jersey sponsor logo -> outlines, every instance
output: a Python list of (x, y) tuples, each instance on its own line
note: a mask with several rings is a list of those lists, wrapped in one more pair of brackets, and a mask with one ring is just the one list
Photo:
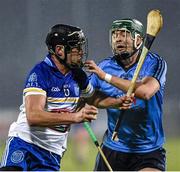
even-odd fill
[(28, 83), (26, 84), (26, 88), (31, 87), (38, 87), (38, 83), (36, 82), (32, 82), (34, 83)]
[(58, 87), (52, 87), (51, 90), (53, 92), (59, 92), (60, 90), (60, 88)]
[(12, 153), (11, 157), (11, 161), (14, 163), (19, 163), (23, 161), (24, 157), (24, 153), (20, 150), (16, 150), (16, 151)]

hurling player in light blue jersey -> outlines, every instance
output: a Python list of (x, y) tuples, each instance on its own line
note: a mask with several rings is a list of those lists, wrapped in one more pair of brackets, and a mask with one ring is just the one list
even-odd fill
[[(82, 68), (82, 58), (86, 53), (86, 49), (82, 49), (86, 44), (85, 36), (80, 28), (68, 25), (58, 24), (52, 27), (46, 38), (46, 43), (49, 52), (43, 61), (34, 66), (27, 78), (23, 92), (23, 103), (20, 108), (20, 113), (16, 122), (13, 122), (10, 127), (5, 150), (2, 159), (0, 172), (6, 170), (15, 171), (59, 171), (61, 159), (66, 149), (67, 143), (67, 138), (71, 124), (85, 121), (95, 120), (98, 112), (97, 108), (91, 105), (82, 107), (81, 109), (77, 111), (77, 106), (80, 96), (91, 97), (95, 94), (94, 90)], [(96, 106), (104, 107), (109, 106), (123, 106), (125, 100), (129, 100), (130, 102), (124, 105), (124, 109), (130, 107), (132, 99), (126, 97), (117, 99), (104, 96), (97, 99), (93, 99)]]
[[(136, 102), (130, 109), (126, 110), (122, 119), (120, 127), (118, 131), (118, 142), (111, 139), (116, 122), (120, 115), (122, 115), (121, 110), (110, 108), (107, 109), (108, 119), (108, 128), (104, 136), (102, 148), (113, 170), (118, 171), (128, 171), (149, 170), (153, 171), (160, 170), (165, 171), (166, 158), (163, 146), (165, 139), (162, 124), (162, 119), (163, 115), (162, 108), (167, 66), (165, 60), (155, 53), (149, 52), (145, 60), (137, 80), (135, 87), (135, 94)], [(136, 19), (123, 19), (121, 20), (117, 20), (113, 22), (110, 32), (110, 42), (113, 53), (113, 57), (108, 57), (101, 61), (98, 67), (92, 60), (87, 61), (85, 65), (88, 69), (89, 72), (94, 72), (91, 76), (91, 83), (94, 87), (103, 91), (109, 96), (118, 97), (125, 95), (129, 87), (139, 59), (144, 36), (144, 29), (142, 24)], [(102, 159), (98, 154), (96, 162), (95, 170), (100, 170), (104, 171), (108, 170)]]

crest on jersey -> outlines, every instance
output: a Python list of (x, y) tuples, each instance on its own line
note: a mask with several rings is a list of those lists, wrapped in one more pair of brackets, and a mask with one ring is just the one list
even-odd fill
[(74, 84), (74, 91), (76, 96), (79, 96), (79, 88), (78, 84)]
[(28, 79), (28, 84), (27, 82), (26, 87), (38, 87), (37, 76), (37, 74), (35, 72), (31, 74)]
[(33, 73), (29, 76), (28, 82), (37, 82), (37, 75), (35, 72)]
[(16, 150), (16, 151), (12, 153), (11, 157), (11, 161), (14, 163), (19, 163), (23, 161), (24, 157), (24, 153), (20, 150)]

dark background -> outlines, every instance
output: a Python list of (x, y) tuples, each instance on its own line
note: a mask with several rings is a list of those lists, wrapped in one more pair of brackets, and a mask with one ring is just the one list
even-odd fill
[(136, 18), (146, 25), (146, 17), (148, 12), (152, 9), (159, 9), (163, 15), (164, 23), (163, 27), (152, 47), (152, 51), (157, 53), (163, 57), (167, 61), (168, 67), (167, 80), (165, 93), (164, 116), (164, 124), (167, 135), (174, 136), (179, 136), (180, 126), (179, 128), (180, 116), (179, 114), (180, 110), (180, 95), (179, 91), (180, 85), (179, 77), (180, 73), (180, 58), (178, 53), (180, 45), (179, 37), (180, 31), (180, 1), (178, 0), (94, 0), (0, 0), (0, 119), (6, 119), (10, 121), (17, 118), (18, 113), (15, 113), (22, 101), (22, 91), (25, 77), (34, 64), (43, 59), (47, 52), (47, 51), (44, 41), (47, 33), (52, 25), (60, 23), (75, 25), (81, 27), (87, 35), (89, 44), (89, 59), (93, 59), (97, 62), (109, 55), (111, 55), (111, 50), (109, 44), (109, 30), (113, 20), (124, 18)]

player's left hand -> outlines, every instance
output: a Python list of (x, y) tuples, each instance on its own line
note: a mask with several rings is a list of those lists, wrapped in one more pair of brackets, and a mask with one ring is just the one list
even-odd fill
[(120, 97), (121, 101), (122, 101), (120, 105), (119, 109), (124, 110), (132, 108), (131, 107), (131, 106), (135, 100), (134, 95), (133, 93), (131, 96), (126, 96)]

